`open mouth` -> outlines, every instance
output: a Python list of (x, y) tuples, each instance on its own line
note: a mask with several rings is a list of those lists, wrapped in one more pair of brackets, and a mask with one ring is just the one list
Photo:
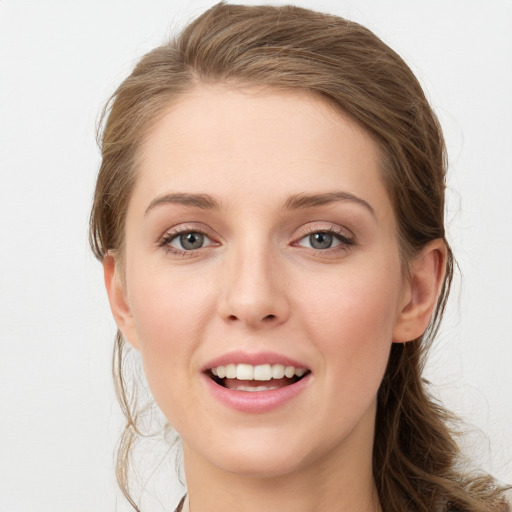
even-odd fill
[(250, 392), (267, 391), (282, 388), (294, 384), (310, 373), (308, 369), (291, 366), (287, 366), (280, 364), (266, 364), (254, 366), (249, 364), (230, 364), (223, 366), (218, 366), (214, 368), (210, 368), (207, 372), (212, 380), (222, 387), (233, 390)]

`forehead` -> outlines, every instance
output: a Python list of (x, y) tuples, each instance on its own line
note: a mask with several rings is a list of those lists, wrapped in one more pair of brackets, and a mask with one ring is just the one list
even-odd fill
[(146, 200), (164, 192), (208, 193), (222, 198), (232, 192), (247, 200), (261, 190), (269, 201), (272, 196), (307, 192), (317, 193), (338, 189), (380, 200), (387, 196), (381, 179), (379, 150), (374, 141), (357, 123), (326, 101), (310, 93), (292, 91), (244, 89), (217, 85), (208, 87), (199, 87), (170, 105), (148, 133), (139, 156), (138, 173), (134, 194), (146, 196)]

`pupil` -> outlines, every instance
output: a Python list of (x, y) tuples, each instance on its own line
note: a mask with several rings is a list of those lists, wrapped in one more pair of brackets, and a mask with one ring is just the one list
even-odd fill
[(309, 236), (311, 247), (318, 249), (325, 249), (331, 247), (333, 239), (332, 235), (328, 233), (324, 233), (320, 232), (321, 233), (315, 233)]
[(187, 250), (191, 250), (201, 248), (203, 244), (204, 238), (202, 234), (193, 232), (188, 234), (180, 235), (180, 242), (183, 248)]

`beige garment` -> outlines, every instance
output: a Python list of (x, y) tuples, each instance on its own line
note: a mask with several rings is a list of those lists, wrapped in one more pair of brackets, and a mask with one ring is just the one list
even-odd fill
[[(174, 512), (186, 512), (183, 510), (183, 506), (185, 502), (187, 495), (183, 496)], [(510, 504), (511, 506), (511, 511), (512, 509), (512, 489), (506, 492), (505, 491), (505, 496)]]

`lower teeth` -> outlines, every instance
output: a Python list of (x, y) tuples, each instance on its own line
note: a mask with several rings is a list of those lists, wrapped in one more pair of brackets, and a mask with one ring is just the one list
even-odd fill
[(240, 384), (235, 384), (233, 383), (228, 387), (225, 382), (226, 379), (221, 379), (212, 375), (212, 379), (218, 384), (225, 388), (230, 389), (235, 391), (254, 392), (265, 391), (279, 389), (283, 387), (293, 384), (302, 378), (296, 376), (290, 379), (286, 379), (287, 381), (286, 386), (281, 385), (272, 385), (270, 381), (261, 382), (261, 385), (255, 384), (255, 381), (249, 381), (253, 383), (251, 386), (241, 381)]
[(265, 386), (257, 386), (255, 387), (245, 386), (242, 385), (235, 388), (232, 388), (233, 390), (240, 391), (252, 392), (263, 391), (278, 389), (277, 387)]

